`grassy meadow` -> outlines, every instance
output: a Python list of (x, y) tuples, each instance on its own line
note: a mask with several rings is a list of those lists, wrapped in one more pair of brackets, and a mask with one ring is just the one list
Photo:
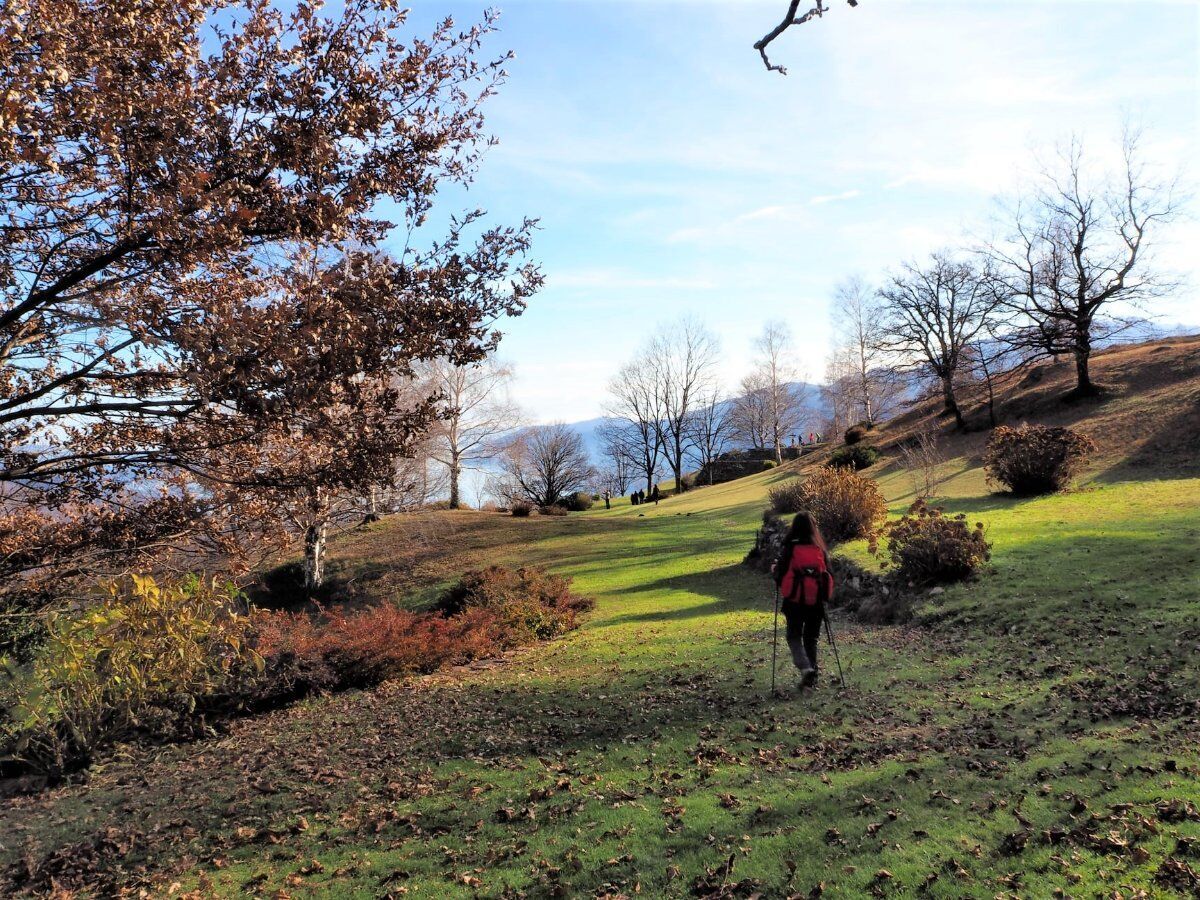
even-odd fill
[[(436, 513), (418, 537), (402, 520), (384, 520), (337, 544), (335, 571), (385, 585), (388, 559), (403, 559), (407, 585), (393, 599), (422, 603), (454, 572), (487, 562), (549, 565), (598, 603), (582, 629), (557, 642), (445, 674), (307, 702), (234, 725), (225, 736), (189, 745), (119, 752), (93, 770), (90, 781), (0, 806), (0, 859), (9, 877), (35, 859), (42, 874), (24, 890), (52, 887), (45, 873), (83, 871), (84, 894), (143, 887), (155, 894), (270, 897), (677, 896), (1167, 897), (1200, 862), (1200, 753), (1198, 749), (1200, 478), (1098, 472), (1071, 494), (1018, 501), (989, 494), (980, 470), (962, 457), (950, 463), (943, 504), (986, 523), (995, 554), (987, 577), (928, 598), (913, 626), (869, 627), (834, 617), (849, 686), (836, 686), (829, 657), (820, 689), (801, 695), (779, 656), (785, 699), (768, 698), (772, 604), (769, 580), (743, 566), (770, 485), (791, 475), (785, 468), (636, 508), (623, 503), (562, 519), (517, 519), (489, 513)], [(909, 477), (883, 463), (880, 481), (896, 513), (911, 500)], [(839, 551), (873, 565), (863, 545)]]

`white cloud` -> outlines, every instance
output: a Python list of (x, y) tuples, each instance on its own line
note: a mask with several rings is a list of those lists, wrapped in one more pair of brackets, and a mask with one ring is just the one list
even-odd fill
[(813, 196), (809, 201), (810, 205), (821, 205), (855, 198), (861, 196), (861, 191), (856, 189), (853, 189), (834, 194)]
[(713, 218), (708, 223), (681, 227), (669, 232), (664, 239), (668, 243), (761, 243), (765, 237), (773, 241), (786, 239), (786, 233), (795, 228), (813, 224), (812, 216), (800, 207), (785, 205), (768, 205), (722, 218)]

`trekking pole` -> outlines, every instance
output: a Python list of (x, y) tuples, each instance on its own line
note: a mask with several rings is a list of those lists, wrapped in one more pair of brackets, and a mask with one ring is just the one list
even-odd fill
[(840, 659), (836, 645), (827, 611), (823, 609), (823, 616), (826, 629), (826, 633), (831, 645), (839, 673), (839, 681), (844, 689), (846, 685), (840, 661)]
[(776, 691), (777, 650), (778, 638), (779, 594), (779, 589), (776, 585), (775, 594), (774, 623), (772, 653), (771, 692), (773, 696)]

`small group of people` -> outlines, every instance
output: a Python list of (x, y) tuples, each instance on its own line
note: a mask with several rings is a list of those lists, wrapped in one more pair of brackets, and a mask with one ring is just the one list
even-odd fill
[(772, 567), (772, 574), (779, 590), (777, 595), (786, 620), (786, 638), (794, 664), (800, 675), (801, 689), (816, 686), (819, 672), (817, 650), (821, 627), (825, 619), (825, 605), (833, 598), (834, 582), (830, 569), (827, 547), (814, 517), (810, 512), (800, 512), (795, 516), (780, 553)]
[(653, 502), (656, 506), (660, 500), (660, 490), (658, 485), (654, 485), (652, 489), (649, 493), (643, 490), (638, 490), (630, 494), (631, 505), (637, 506), (649, 502)]
[(800, 444), (801, 446), (819, 443), (823, 440), (822, 435), (818, 432), (809, 432), (807, 442), (804, 439), (802, 433), (799, 437)]

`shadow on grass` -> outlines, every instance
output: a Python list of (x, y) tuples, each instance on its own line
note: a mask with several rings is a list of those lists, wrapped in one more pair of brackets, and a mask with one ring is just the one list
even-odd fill
[(702, 617), (759, 608), (760, 595), (766, 595), (770, 603), (769, 583), (764, 576), (741, 564), (731, 564), (711, 571), (668, 577), (640, 585), (627, 591), (631, 594), (648, 592), (677, 591), (713, 598), (708, 602), (678, 607), (676, 600), (670, 608), (638, 613), (622, 614), (603, 620), (605, 625), (681, 621)]

